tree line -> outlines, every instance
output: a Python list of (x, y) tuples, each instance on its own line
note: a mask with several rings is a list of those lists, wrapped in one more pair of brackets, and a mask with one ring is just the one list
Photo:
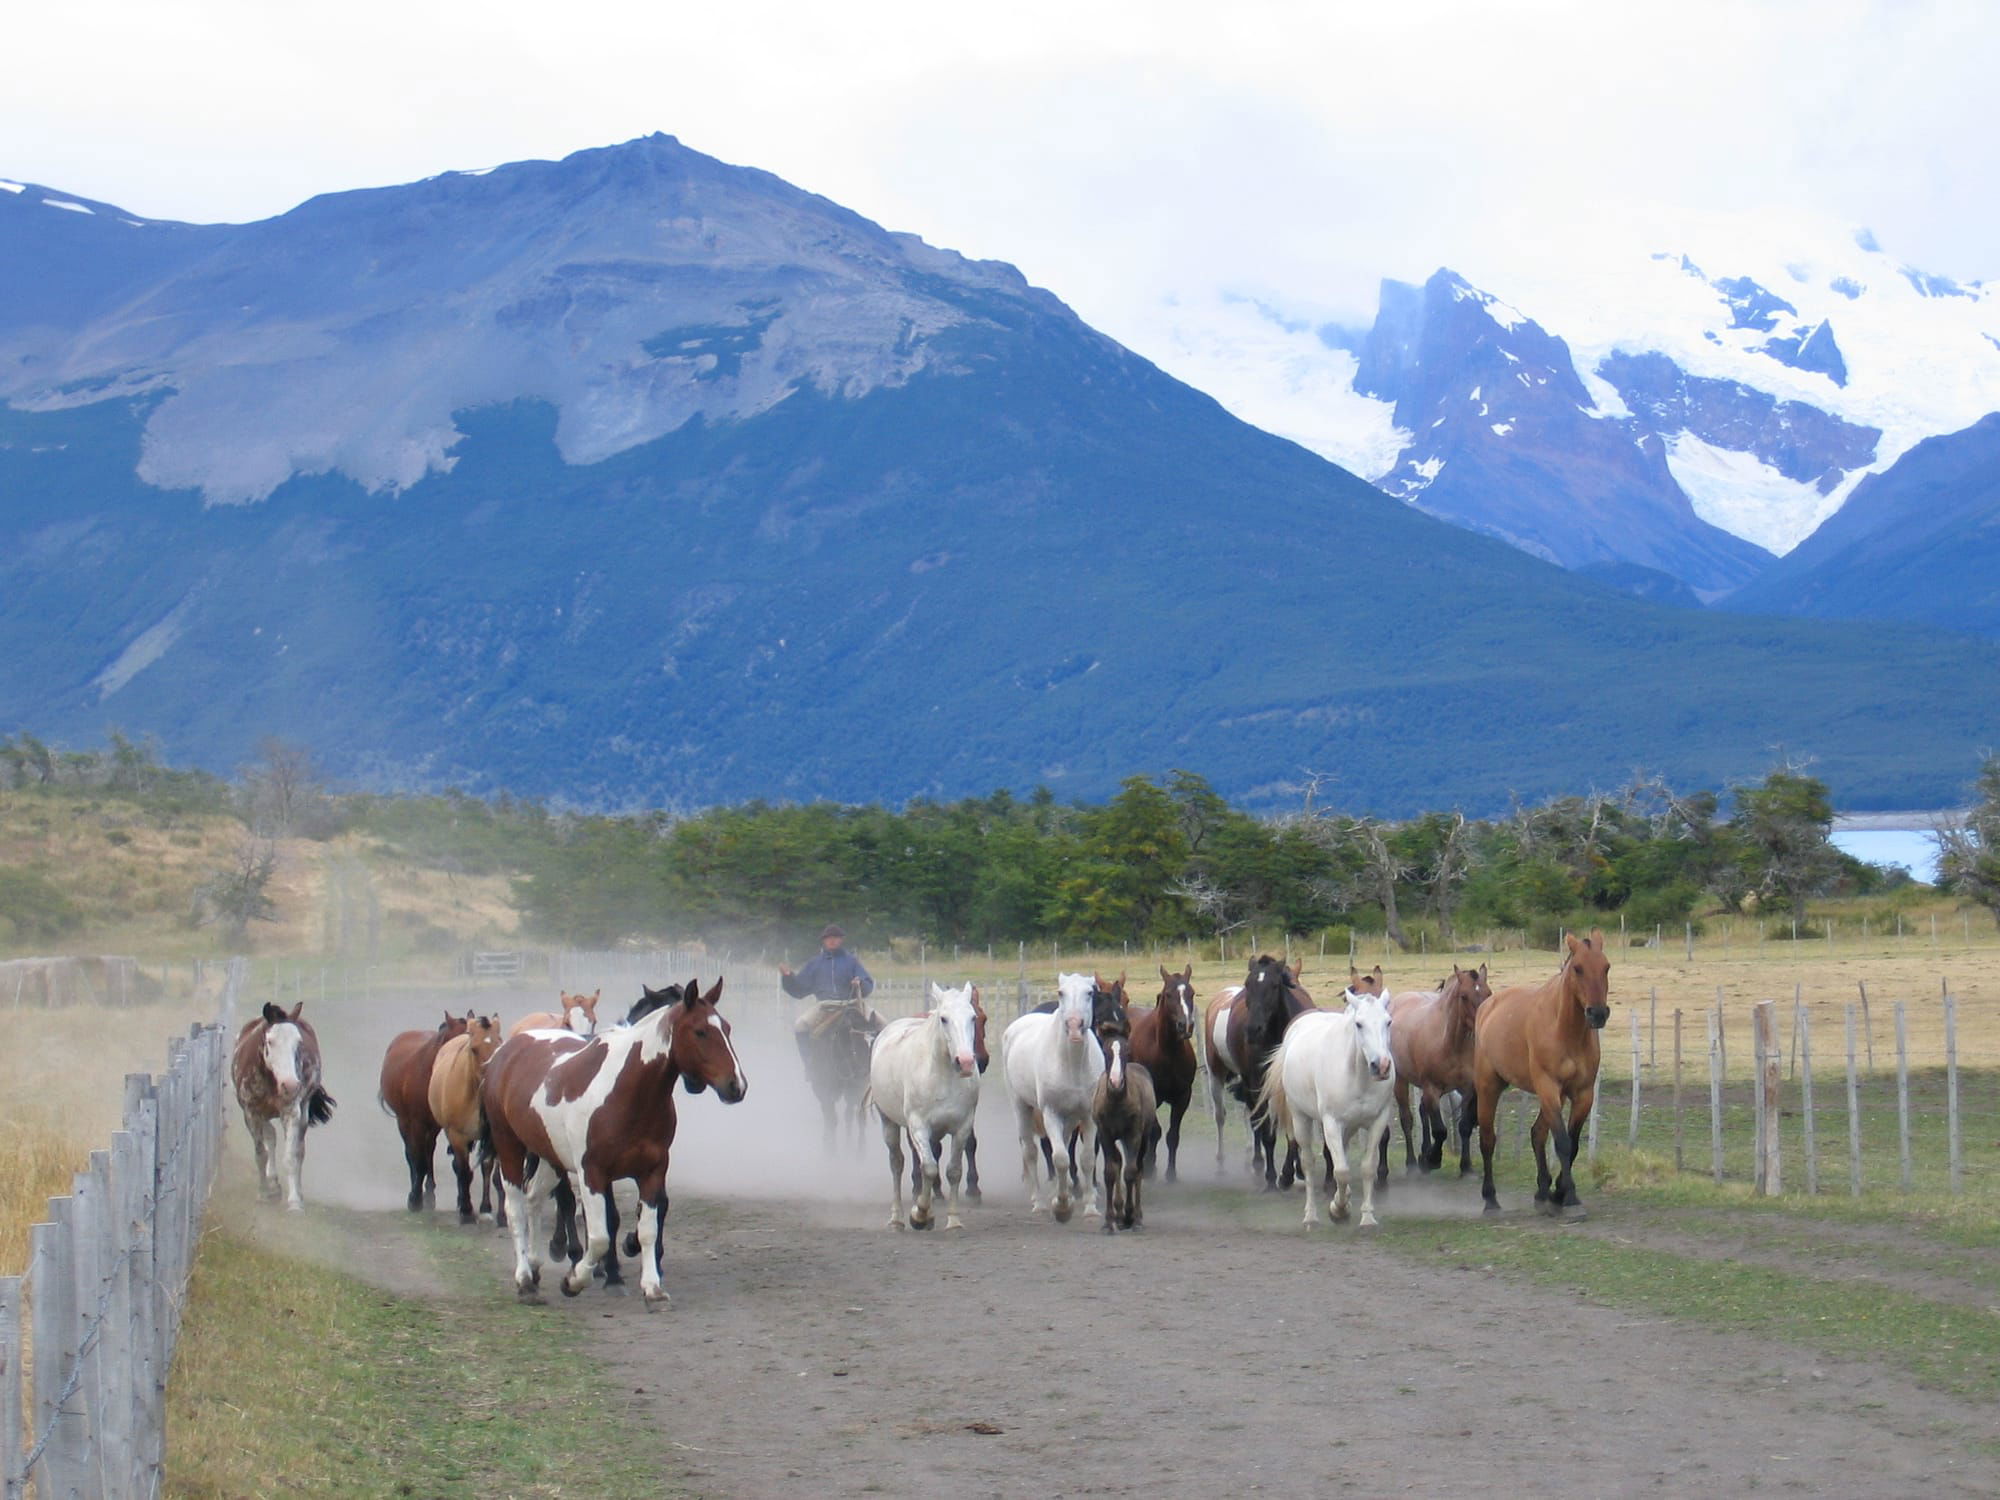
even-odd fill
[[(1640, 931), (1748, 911), (1802, 920), (1812, 898), (1885, 893), (1910, 877), (1847, 857), (1830, 843), (1833, 808), (1827, 785), (1793, 764), (1724, 791), (1682, 791), (1643, 775), (1616, 791), (1561, 797), (1481, 819), (1451, 809), (1393, 822), (1343, 811), (1327, 797), (1329, 778), (1309, 776), (1292, 811), (1259, 817), (1231, 805), (1193, 772), (1131, 776), (1103, 803), (1059, 801), (1048, 789), (887, 806), (756, 801), (691, 813), (584, 814), (500, 795), (332, 793), (303, 748), (269, 739), (232, 780), (163, 766), (154, 746), (115, 735), (105, 750), (58, 751), (26, 735), (0, 741), (0, 778), (49, 795), (117, 795), (172, 817), (224, 812), (244, 822), (246, 847), (206, 888), (235, 929), (261, 916), (269, 866), (258, 841), (362, 832), (406, 859), (456, 872), (508, 874), (528, 928), (542, 938), (586, 947), (699, 933), (756, 945), (794, 946), (826, 920), (837, 920), (865, 943), (900, 937), (973, 946), (1031, 941), (1097, 946), (1225, 939), (1238, 932), (1377, 932), (1404, 949), (1497, 928), (1552, 942), (1560, 928), (1618, 921)], [(2000, 755), (1982, 765), (1973, 815), (1944, 838), (1946, 884), (2000, 913)]]

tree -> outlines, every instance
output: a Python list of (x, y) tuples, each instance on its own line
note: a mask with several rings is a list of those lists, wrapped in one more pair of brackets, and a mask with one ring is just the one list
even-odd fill
[(1961, 822), (1941, 820), (1933, 826), (1940, 847), (1940, 876), (1955, 892), (1986, 907), (2000, 922), (2000, 754), (1989, 753), (1983, 758), (1974, 789), (1975, 802)]
[(251, 921), (274, 921), (278, 911), (267, 889), (276, 867), (276, 849), (270, 840), (246, 840), (238, 846), (232, 864), (198, 887), (195, 894), (194, 926), (220, 923), (229, 943), (241, 942)]
[(307, 824), (322, 824), (326, 803), (323, 781), (307, 748), (268, 735), (258, 745), (259, 760), (243, 769), (242, 778), (248, 804), (246, 820), (256, 834), (266, 838), (289, 837), (308, 830)]
[(1449, 814), (1429, 813), (1409, 827), (1410, 834), (1421, 841), (1427, 851), (1419, 867), (1426, 903), (1438, 922), (1441, 947), (1455, 946), (1454, 919), (1463, 886), (1472, 869), (1476, 853), (1473, 830), (1460, 810)]
[(1788, 764), (1774, 770), (1759, 784), (1734, 788), (1735, 812), (1731, 822), (1743, 841), (1743, 858), (1752, 888), (1761, 901), (1777, 901), (1789, 906), (1794, 922), (1804, 922), (1808, 898), (1824, 893), (1841, 874), (1842, 862), (1830, 839), (1833, 812), (1827, 785)]

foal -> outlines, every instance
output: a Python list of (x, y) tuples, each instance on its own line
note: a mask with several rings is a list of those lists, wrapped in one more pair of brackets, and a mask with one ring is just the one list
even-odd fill
[(1157, 1116), (1158, 1098), (1150, 1071), (1145, 1065), (1129, 1061), (1132, 1028), (1122, 1012), (1097, 1026), (1097, 1037), (1105, 1058), (1105, 1072), (1098, 1080), (1092, 1097), (1091, 1114), (1102, 1154), (1107, 1203), (1103, 1224), (1104, 1233), (1144, 1228), (1139, 1188), (1142, 1172), (1160, 1132)]

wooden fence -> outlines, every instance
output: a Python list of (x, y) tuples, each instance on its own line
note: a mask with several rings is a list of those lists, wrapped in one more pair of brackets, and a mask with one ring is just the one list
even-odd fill
[(72, 1194), (49, 1199), (49, 1221), (33, 1225), (27, 1275), (0, 1279), (0, 1497), (45, 1500), (121, 1500), (158, 1495), (163, 1474), (166, 1385), (200, 1226), (222, 1144), (233, 1011), (246, 969), (241, 959), (230, 962), (218, 1019), (169, 1042), (169, 1068), (158, 1076), (131, 1074), (125, 1080), (123, 1127), (75, 1178)]

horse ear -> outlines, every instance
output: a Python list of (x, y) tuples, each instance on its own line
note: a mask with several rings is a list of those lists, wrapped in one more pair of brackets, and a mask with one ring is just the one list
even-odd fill
[(1605, 944), (1604, 935), (1601, 928), (1593, 928), (1591, 935), (1591, 946), (1598, 951), (1603, 951)]
[(970, 986), (970, 994), (971, 1002), (975, 1009), (979, 1008), (981, 1000), (980, 992), (976, 983)]
[(301, 1017), (303, 1010), (304, 1002), (301, 998), (294, 1006), (289, 1014), (288, 1019), (295, 1021)]
[(1583, 945), (1575, 933), (1571, 932), (1565, 935), (1565, 941), (1568, 951), (1572, 954), (1579, 952)]
[(719, 976), (714, 985), (702, 998), (703, 1002), (711, 1007), (719, 1005), (725, 981)]
[(1163, 964), (1159, 966), (1160, 976), (1163, 982), (1168, 982), (1176, 976), (1169, 973)]
[(262, 1018), (268, 1026), (281, 1023), (287, 1019), (284, 1011), (274, 1003), (266, 1001), (262, 1009)]

